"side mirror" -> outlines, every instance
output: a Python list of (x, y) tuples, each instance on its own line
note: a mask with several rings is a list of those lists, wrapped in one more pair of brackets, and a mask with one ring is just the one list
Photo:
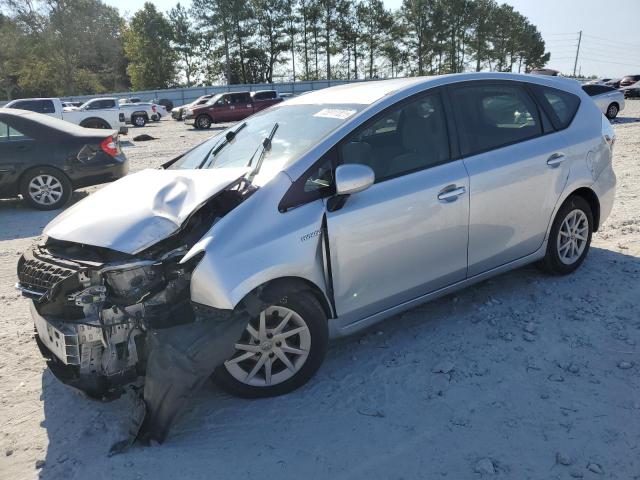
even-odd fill
[(347, 164), (338, 166), (335, 172), (336, 192), (339, 195), (348, 195), (360, 192), (370, 187), (375, 182), (375, 175), (372, 169), (366, 165), (358, 164)]
[(337, 167), (335, 172), (336, 194), (328, 200), (327, 207), (330, 212), (341, 209), (344, 205), (349, 195), (363, 191), (370, 187), (375, 182), (375, 176), (374, 172), (370, 167), (360, 164), (345, 164)]

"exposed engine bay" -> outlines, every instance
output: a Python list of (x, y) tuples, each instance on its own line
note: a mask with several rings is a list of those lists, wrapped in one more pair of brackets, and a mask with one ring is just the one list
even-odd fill
[[(190, 296), (191, 273), (204, 254), (197, 255), (182, 264), (182, 259), (192, 246), (218, 221), (252, 194), (256, 189), (243, 180), (239, 180), (207, 201), (190, 215), (178, 232), (135, 255), (104, 248), (48, 238), (25, 253), (18, 262), (19, 290), (32, 300), (32, 314), (35, 321), (37, 342), (53, 373), (65, 383), (81, 390), (93, 397), (103, 399), (117, 398), (123, 391), (123, 386), (146, 374), (153, 354), (151, 344), (158, 346), (163, 341), (171, 343), (176, 335), (163, 335), (162, 331), (171, 332), (183, 327), (188, 331), (210, 332), (231, 348), (246, 324), (222, 331), (232, 311), (222, 311), (192, 302)], [(232, 352), (227, 347), (218, 349), (218, 357), (206, 361), (221, 362)], [(156, 364), (155, 371), (171, 379), (172, 372)], [(176, 412), (166, 413), (168, 407), (163, 405), (164, 422), (171, 422)], [(158, 403), (158, 399), (148, 398), (148, 385), (144, 385), (146, 405)], [(157, 393), (159, 379), (152, 379), (150, 397)], [(175, 378), (185, 378), (194, 372), (175, 372)], [(199, 368), (211, 374), (217, 364)], [(168, 424), (156, 429), (164, 436), (168, 430)], [(179, 347), (167, 348), (175, 355)], [(156, 359), (167, 354), (156, 352)], [(203, 376), (199, 372), (196, 384)]]

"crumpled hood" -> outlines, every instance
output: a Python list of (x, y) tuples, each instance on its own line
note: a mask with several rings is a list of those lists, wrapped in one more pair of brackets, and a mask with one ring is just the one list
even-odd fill
[(192, 212), (209, 198), (226, 188), (246, 173), (245, 167), (204, 170), (161, 170), (149, 169), (132, 174), (104, 187), (66, 210), (49, 223), (44, 230), (44, 234), (54, 239), (107, 248), (130, 254), (135, 254), (176, 232)]

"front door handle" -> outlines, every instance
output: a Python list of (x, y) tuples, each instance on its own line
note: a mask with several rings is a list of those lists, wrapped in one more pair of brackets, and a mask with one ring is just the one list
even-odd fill
[(438, 200), (450, 202), (455, 200), (458, 197), (466, 193), (465, 187), (459, 187), (452, 185), (445, 188), (439, 192), (438, 196)]
[(547, 161), (547, 165), (553, 168), (554, 168), (560, 165), (566, 158), (564, 154), (562, 153), (555, 153), (549, 157)]

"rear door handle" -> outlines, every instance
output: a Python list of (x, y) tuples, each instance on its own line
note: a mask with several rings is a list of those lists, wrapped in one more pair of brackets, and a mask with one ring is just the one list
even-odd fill
[(454, 185), (446, 187), (438, 193), (438, 200), (443, 201), (454, 201), (458, 197), (466, 193), (465, 187), (458, 187)]
[(563, 162), (564, 162), (566, 158), (564, 154), (562, 153), (555, 153), (549, 157), (547, 161), (547, 165), (554, 168), (558, 166)]

